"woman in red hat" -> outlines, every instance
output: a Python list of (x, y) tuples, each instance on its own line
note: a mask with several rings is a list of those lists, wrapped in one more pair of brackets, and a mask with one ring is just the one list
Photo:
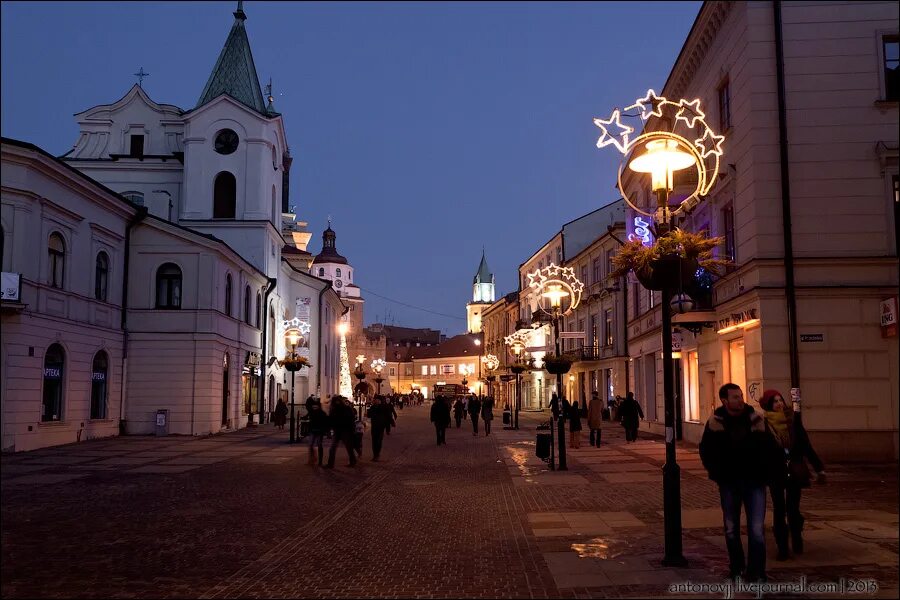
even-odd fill
[(778, 470), (769, 485), (773, 504), (773, 527), (778, 549), (777, 560), (785, 560), (789, 557), (788, 548), (788, 534), (790, 533), (794, 554), (801, 554), (803, 550), (802, 532), (804, 519), (800, 511), (801, 489), (810, 486), (811, 474), (806, 464), (807, 459), (817, 473), (817, 480), (824, 482), (824, 466), (812, 447), (808, 435), (799, 418), (777, 390), (771, 389), (765, 391), (759, 402), (761, 408), (765, 411), (766, 427), (784, 451), (784, 467)]

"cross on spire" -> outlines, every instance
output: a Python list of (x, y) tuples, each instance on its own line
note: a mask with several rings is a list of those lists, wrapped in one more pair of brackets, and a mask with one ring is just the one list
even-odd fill
[(133, 75), (138, 78), (138, 83), (139, 87), (142, 87), (142, 83), (143, 79), (144, 78), (150, 75), (149, 73), (145, 73), (143, 69), (143, 67), (141, 67), (139, 71)]

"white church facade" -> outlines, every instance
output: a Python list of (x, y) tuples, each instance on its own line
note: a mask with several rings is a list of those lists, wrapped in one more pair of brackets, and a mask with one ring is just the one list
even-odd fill
[(349, 310), (330, 277), (310, 274), (311, 259), (288, 200), (290, 156), (281, 115), (263, 98), (244, 25), (246, 16), (239, 5), (229, 36), (195, 108), (187, 110), (153, 101), (138, 84), (116, 102), (91, 108), (75, 115), (81, 131), (73, 149), (58, 159), (27, 143), (3, 139), (2, 204), (4, 292), (2, 306), (2, 450), (18, 451), (124, 433), (146, 434), (155, 432), (159, 410), (167, 411), (166, 427), (173, 434), (202, 435), (261, 422), (281, 397), (289, 402), (291, 377), (277, 362), (285, 356), (284, 321), (298, 318), (310, 324), (310, 332), (296, 351), (309, 356), (311, 366), (297, 373), (294, 395), (299, 405), (312, 393), (325, 398), (338, 392), (339, 322)]

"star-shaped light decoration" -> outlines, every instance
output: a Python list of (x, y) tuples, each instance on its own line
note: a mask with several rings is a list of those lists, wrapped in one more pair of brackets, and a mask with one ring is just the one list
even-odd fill
[(696, 99), (690, 102), (682, 99), (679, 105), (679, 109), (676, 115), (676, 121), (681, 120), (685, 122), (688, 128), (694, 129), (697, 120), (704, 121), (705, 115), (700, 108), (700, 99)]
[[(637, 99), (634, 105), (625, 108), (626, 111), (636, 108), (641, 108), (641, 119), (646, 120), (653, 116), (662, 117), (662, 107), (669, 102), (665, 97), (657, 96), (653, 89), (649, 89), (645, 98)], [(648, 106), (650, 110), (647, 110)]]
[(695, 140), (694, 144), (700, 149), (702, 158), (705, 159), (714, 153), (718, 157), (723, 154), (722, 145), (726, 137), (722, 135), (715, 135), (711, 129), (707, 128), (703, 136)]
[(304, 336), (308, 334), (311, 330), (311, 326), (309, 322), (303, 321), (298, 318), (292, 318), (294, 319), (285, 320), (283, 323), (283, 328), (286, 330), (292, 328), (297, 328), (300, 332)]
[(529, 287), (539, 295), (551, 285), (564, 288), (568, 293), (571, 299), (569, 306), (563, 314), (568, 314), (579, 305), (584, 288), (584, 284), (575, 275), (574, 267), (562, 267), (552, 263), (546, 267), (527, 274), (529, 281)]
[[(594, 118), (594, 124), (601, 129), (602, 133), (597, 142), (597, 147), (602, 148), (613, 143), (624, 155), (629, 142), (629, 136), (635, 129), (621, 122), (621, 114), (619, 109), (615, 109), (608, 120), (603, 120), (598, 118)], [(618, 128), (619, 132), (615, 137), (609, 134), (609, 125)]]

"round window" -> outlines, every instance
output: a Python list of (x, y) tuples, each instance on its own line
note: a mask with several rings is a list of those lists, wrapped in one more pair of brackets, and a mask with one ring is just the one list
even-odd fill
[(238, 135), (232, 130), (228, 129), (224, 129), (217, 134), (215, 141), (215, 152), (225, 155), (233, 153), (237, 149), (238, 143)]

